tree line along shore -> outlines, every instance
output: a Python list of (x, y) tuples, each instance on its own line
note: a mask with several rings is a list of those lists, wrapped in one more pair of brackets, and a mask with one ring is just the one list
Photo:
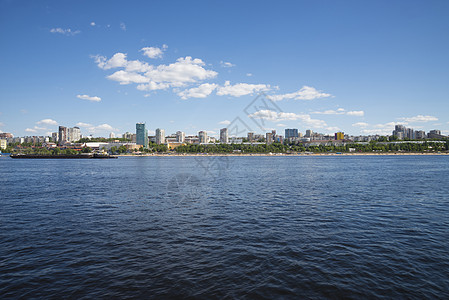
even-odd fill
[[(202, 154), (206, 153), (211, 154), (278, 154), (282, 153), (286, 154), (299, 153), (306, 154), (345, 153), (349, 154), (388, 153), (449, 153), (449, 139), (442, 141), (427, 141), (420, 143), (410, 141), (401, 143), (372, 141), (364, 144), (358, 143), (347, 143), (343, 145), (307, 145), (290, 143), (254, 144), (188, 144), (179, 146), (174, 149), (170, 149), (165, 145), (160, 145), (150, 142), (148, 148), (141, 147), (140, 149), (129, 150), (125, 146), (113, 147), (106, 151), (101, 148), (102, 152), (107, 152), (113, 155), (125, 155), (166, 154), (176, 154), (185, 155)], [(62, 148), (58, 147), (49, 149), (40, 144), (30, 145), (23, 144), (19, 147), (13, 145), (2, 152), (15, 154), (20, 153), (26, 154), (49, 155), (72, 155), (96, 152), (88, 147), (80, 147)]]

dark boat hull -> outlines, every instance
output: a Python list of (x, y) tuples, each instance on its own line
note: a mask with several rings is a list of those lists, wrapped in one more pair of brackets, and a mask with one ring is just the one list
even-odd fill
[(118, 158), (116, 156), (104, 155), (100, 154), (74, 155), (46, 155), (24, 154), (13, 154), (9, 157), (16, 159), (69, 159), (114, 159)]

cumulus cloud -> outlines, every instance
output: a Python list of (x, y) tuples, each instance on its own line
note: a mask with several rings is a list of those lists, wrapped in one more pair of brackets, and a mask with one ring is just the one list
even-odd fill
[(274, 101), (280, 101), (285, 99), (306, 100), (312, 100), (320, 98), (330, 97), (333, 95), (316, 90), (314, 87), (304, 86), (301, 89), (296, 92), (284, 94), (276, 95), (274, 95), (267, 97)]
[(179, 92), (178, 94), (182, 99), (195, 98), (204, 98), (210, 95), (217, 87), (217, 85), (215, 84), (204, 83), (199, 86), (195, 88), (193, 88)]
[(251, 118), (262, 119), (274, 122), (277, 122), (287, 120), (299, 120), (305, 124), (312, 127), (317, 128), (323, 128), (327, 126), (326, 122), (322, 120), (317, 119), (313, 119), (307, 114), (298, 114), (294, 113), (278, 112), (270, 110), (260, 110), (252, 114), (248, 115)]
[(231, 124), (231, 121), (227, 120), (223, 120), (225, 121), (221, 121), (217, 124), (225, 125), (227, 125)]
[(37, 122), (37, 124), (42, 125), (40, 124), (47, 125), (51, 125), (55, 126), (58, 125), (58, 122), (54, 120), (50, 119), (44, 119), (42, 120)]
[(437, 117), (426, 115), (418, 115), (413, 117), (409, 117), (399, 118), (399, 119), (404, 121), (405, 122), (411, 123), (422, 122), (437, 121), (438, 119)]
[(126, 29), (126, 24), (123, 22), (120, 23), (120, 28), (124, 31), (126, 31), (127, 27)]
[(27, 128), (26, 127), (25, 132), (29, 132), (33, 133), (37, 132), (37, 130), (32, 128)]
[(158, 90), (173, 87), (181, 87), (215, 77), (218, 73), (204, 68), (205, 63), (200, 59), (196, 58), (194, 59), (190, 56), (178, 58), (176, 62), (166, 65), (163, 64), (155, 66), (149, 64), (138, 60), (130, 61), (127, 60), (127, 55), (123, 53), (116, 53), (108, 60), (106, 57), (97, 55), (93, 57), (99, 68), (107, 70), (114, 68), (124, 68), (106, 77), (109, 79), (116, 81), (122, 84), (129, 84), (134, 83), (138, 84), (137, 89), (144, 91)]
[(75, 125), (82, 128), (83, 128), (89, 132), (90, 133), (109, 132), (120, 131), (116, 128), (115, 128), (108, 124), (93, 125), (88, 123), (87, 123), (80, 122)]
[(254, 75), (252, 73), (248, 73), (247, 72), (246, 76), (250, 77)]
[(101, 98), (97, 96), (81, 95), (77, 95), (76, 97), (83, 100), (86, 100), (94, 102), (100, 102), (101, 100)]
[(236, 65), (229, 62), (220, 61), (220, 65), (225, 68), (235, 67), (234, 66)]
[(98, 67), (105, 70), (112, 69), (112, 68), (125, 67), (127, 64), (127, 54), (118, 52), (120, 53), (118, 53), (114, 54), (108, 61), (106, 57), (98, 55), (94, 56), (93, 57)]
[(255, 93), (255, 92), (266, 91), (270, 89), (270, 85), (262, 84), (254, 84), (240, 83), (233, 85), (230, 84), (230, 81), (226, 81), (224, 85), (217, 88), (217, 95), (221, 96), (228, 95), (236, 97), (238, 97)]
[(163, 54), (163, 53), (168, 47), (168, 46), (164, 44), (162, 47), (162, 49), (157, 47), (145, 47), (140, 50), (141, 51), (143, 52), (143, 55), (153, 59), (158, 58), (162, 58)]
[(62, 34), (68, 36), (72, 36), (80, 33), (82, 31), (76, 30), (74, 31), (69, 28), (67, 29), (57, 28), (53, 28), (49, 30), (51, 31), (49, 32), (54, 33)]
[(95, 22), (91, 22), (90, 24), (91, 26), (95, 26), (97, 24)]

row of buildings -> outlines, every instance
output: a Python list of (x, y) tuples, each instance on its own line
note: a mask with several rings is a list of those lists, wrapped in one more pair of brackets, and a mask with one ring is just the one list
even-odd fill
[(392, 135), (397, 137), (399, 140), (408, 139), (414, 140), (417, 139), (427, 139), (425, 138), (434, 139), (438, 139), (446, 137), (442, 135), (440, 130), (432, 130), (428, 133), (426, 135), (426, 132), (422, 130), (415, 130), (412, 128), (407, 128), (403, 125), (395, 125), (395, 129), (393, 130)]
[[(123, 142), (119, 141), (98, 143), (88, 143), (77, 145), (74, 144), (82, 138), (80, 127), (71, 127), (59, 126), (58, 131), (53, 133), (51, 137), (47, 136), (37, 136), (15, 137), (10, 133), (0, 133), (0, 146), (3, 150), (9, 144), (15, 143), (16, 144), (28, 143), (35, 144), (45, 144), (51, 147), (69, 147), (74, 145), (78, 147), (86, 146), (96, 148), (105, 148), (125, 146), (129, 149), (138, 149), (141, 147), (147, 148), (150, 141), (159, 145), (167, 145), (169, 149), (185, 144), (233, 143), (249, 143), (253, 144), (262, 143), (271, 144), (276, 142), (281, 143), (287, 142), (308, 144), (313, 143), (326, 143), (338, 141), (345, 142), (368, 142), (372, 140), (377, 140), (381, 137), (380, 135), (360, 136), (353, 136), (345, 135), (344, 132), (337, 132), (332, 135), (321, 134), (307, 129), (303, 135), (298, 129), (292, 128), (285, 129), (285, 135), (276, 134), (276, 130), (268, 131), (265, 135), (248, 132), (246, 137), (242, 137), (230, 136), (229, 129), (225, 128), (220, 129), (219, 139), (208, 135), (207, 131), (199, 131), (197, 135), (186, 136), (185, 132), (179, 131), (173, 134), (167, 136), (164, 129), (157, 128), (154, 136), (149, 136), (145, 123), (136, 123), (136, 133), (125, 132), (122, 137), (129, 141)], [(427, 134), (423, 131), (416, 131), (411, 128), (407, 128), (402, 125), (396, 125), (393, 134), (398, 140), (409, 139), (439, 139), (448, 137), (441, 135), (441, 130), (432, 130)], [(109, 137), (114, 139), (115, 135), (112, 132)]]

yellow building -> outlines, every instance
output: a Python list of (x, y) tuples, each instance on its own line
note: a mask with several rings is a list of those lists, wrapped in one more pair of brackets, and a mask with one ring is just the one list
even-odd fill
[(335, 134), (335, 140), (344, 140), (344, 132), (338, 132), (336, 133)]
[(169, 150), (172, 150), (182, 145), (185, 145), (185, 143), (177, 142), (170, 142), (172, 143), (167, 143), (167, 146)]
[(0, 149), (6, 149), (7, 145), (7, 140), (5, 139), (0, 139)]

